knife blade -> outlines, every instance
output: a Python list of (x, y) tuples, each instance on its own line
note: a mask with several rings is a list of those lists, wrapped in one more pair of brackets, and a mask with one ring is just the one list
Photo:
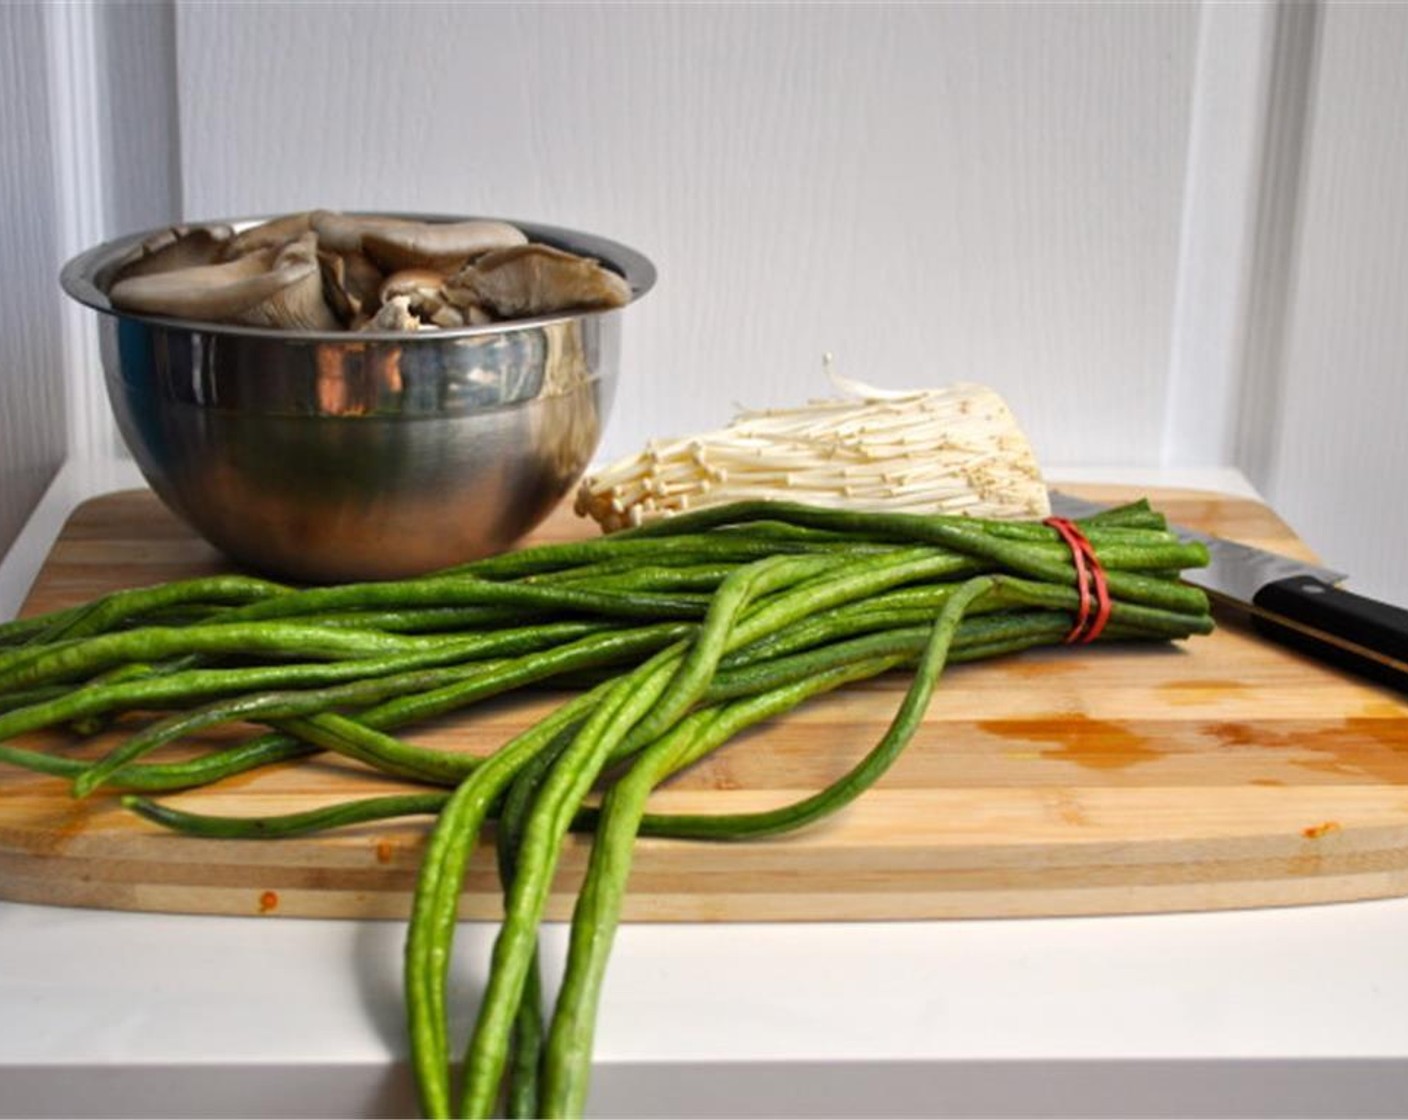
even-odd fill
[[(1210, 565), (1180, 573), (1185, 582), (1204, 589), (1214, 601), (1246, 611), (1256, 631), (1310, 656), (1404, 691), (1408, 691), (1408, 610), (1339, 588), (1347, 577), (1344, 573), (1172, 524), (1168, 528), (1184, 540), (1204, 542), (1209, 551)], [(1108, 507), (1053, 490), (1050, 494), (1053, 515), (1074, 519), (1091, 516)]]

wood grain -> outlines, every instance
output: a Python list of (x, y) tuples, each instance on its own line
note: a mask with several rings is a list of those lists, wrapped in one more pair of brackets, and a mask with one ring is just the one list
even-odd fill
[[(1399, 698), (1256, 640), (1234, 617), (1225, 616), (1216, 634), (1175, 647), (1046, 650), (949, 671), (913, 744), (883, 782), (843, 814), (797, 836), (744, 846), (642, 840), (626, 909), (632, 920), (803, 920), (1137, 912), (1293, 904), (1394, 895), (1408, 891), (1408, 708)], [(125, 909), (246, 914), (382, 917), (405, 915), (426, 821), (380, 824), (307, 839), (272, 842), (195, 840), (171, 835), (126, 814), (110, 797), (75, 803), (59, 781), (8, 769), (0, 774), (0, 896), (16, 900)], [(883, 732), (907, 682), (897, 674), (827, 697), (724, 748), (658, 793), (654, 806), (669, 811), (740, 811), (788, 802), (836, 777)], [(223, 561), (142, 491), (101, 496), (75, 511), (32, 591), (25, 613), (59, 608), (107, 590), (223, 568)], [(252, 774), (171, 800), (203, 811), (254, 815), (286, 812), (392, 788), (395, 784), (340, 761), (317, 760)], [(1254, 502), (1192, 492), (1155, 495), (1173, 519), (1254, 543), (1310, 556), (1274, 513)], [(558, 700), (547, 692), (438, 722), (407, 737), (447, 750), (486, 752)], [(462, 909), (466, 917), (498, 914), (492, 865), (483, 852), (474, 860)], [(586, 859), (586, 840), (569, 843), (549, 913), (565, 917)], [(562, 539), (590, 531), (564, 509), (535, 538)], [(1084, 487), (1086, 496), (1116, 499), (1118, 490)]]

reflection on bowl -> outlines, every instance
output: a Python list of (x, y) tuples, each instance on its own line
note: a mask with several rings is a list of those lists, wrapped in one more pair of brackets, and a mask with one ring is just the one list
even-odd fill
[[(207, 539), (242, 565), (281, 577), (312, 581), (391, 578), (418, 574), (504, 550), (540, 522), (572, 488), (595, 453), (611, 405), (619, 366), (621, 309), (569, 313), (481, 326), (417, 332), (286, 332), (260, 328), (186, 322), (114, 311), (93, 278), (150, 234), (139, 234), (97, 247), (66, 264), (60, 281), (68, 295), (99, 311), (102, 360), (108, 393), (120, 431), (154, 492)], [(624, 246), (574, 231), (519, 222), (532, 239), (597, 259), (625, 277), (636, 300), (652, 287), (656, 275), (650, 261)]]

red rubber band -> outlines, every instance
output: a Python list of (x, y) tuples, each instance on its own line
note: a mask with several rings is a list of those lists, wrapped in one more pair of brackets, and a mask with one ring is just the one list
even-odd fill
[[(1090, 542), (1071, 520), (1052, 516), (1043, 522), (1055, 529), (1070, 549), (1076, 573), (1079, 602), (1075, 623), (1065, 638), (1064, 642), (1085, 644), (1094, 641), (1104, 629), (1110, 617), (1112, 606), (1106, 576)], [(1094, 591), (1094, 616), (1092, 617), (1092, 584)]]
[(1092, 578), (1095, 585), (1097, 608), (1096, 614), (1085, 635), (1080, 641), (1084, 643), (1093, 642), (1103, 631), (1110, 618), (1112, 606), (1106, 575), (1095, 554), (1093, 547), (1083, 535), (1081, 539), (1086, 550)]
[(1085, 562), (1085, 550), (1082, 546), (1082, 538), (1073, 523), (1065, 519), (1053, 517), (1044, 522), (1056, 530), (1070, 549), (1076, 573), (1079, 604), (1075, 622), (1071, 631), (1066, 635), (1065, 642), (1070, 643), (1077, 641), (1086, 629), (1090, 611), (1090, 583), (1089, 572)]

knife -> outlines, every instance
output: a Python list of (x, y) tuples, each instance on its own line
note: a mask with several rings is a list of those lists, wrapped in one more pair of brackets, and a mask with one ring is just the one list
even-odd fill
[[(1255, 630), (1310, 656), (1408, 692), (1408, 610), (1344, 590), (1337, 585), (1347, 578), (1344, 574), (1278, 554), (1171, 524), (1168, 528), (1184, 540), (1204, 542), (1210, 552), (1209, 566), (1182, 571), (1181, 579), (1206, 591), (1213, 600), (1247, 611)], [(1050, 496), (1053, 515), (1072, 519), (1088, 517), (1109, 507), (1052, 490)]]

